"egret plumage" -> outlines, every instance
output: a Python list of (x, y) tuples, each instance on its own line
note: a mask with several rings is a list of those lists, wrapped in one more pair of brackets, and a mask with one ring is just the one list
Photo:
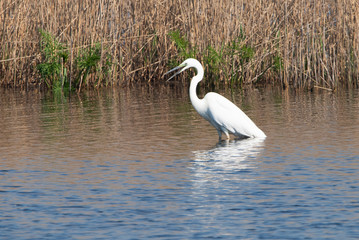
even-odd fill
[(220, 141), (222, 138), (222, 133), (226, 134), (227, 139), (230, 139), (229, 134), (232, 134), (238, 138), (265, 138), (266, 136), (264, 132), (256, 126), (254, 122), (239, 108), (233, 103), (226, 98), (214, 92), (210, 92), (205, 95), (203, 99), (199, 99), (196, 93), (196, 89), (199, 82), (203, 79), (204, 73), (203, 67), (199, 61), (193, 58), (189, 58), (179, 65), (166, 73), (167, 74), (176, 70), (181, 69), (166, 81), (168, 81), (183, 71), (192, 67), (196, 69), (197, 73), (192, 79), (190, 84), (189, 93), (191, 102), (196, 111), (212, 125), (216, 128)]

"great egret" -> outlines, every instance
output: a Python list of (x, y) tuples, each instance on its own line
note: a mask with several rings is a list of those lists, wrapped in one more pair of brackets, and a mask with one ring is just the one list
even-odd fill
[(179, 65), (166, 73), (167, 74), (176, 70), (181, 69), (166, 81), (168, 81), (178, 74), (187, 69), (192, 67), (197, 70), (197, 74), (192, 78), (189, 90), (189, 94), (191, 102), (196, 111), (216, 128), (219, 136), (219, 142), (222, 138), (222, 132), (226, 135), (227, 139), (230, 139), (229, 133), (230, 133), (239, 138), (265, 138), (266, 136), (263, 131), (259, 129), (249, 117), (233, 103), (224, 97), (216, 93), (212, 92), (207, 93), (203, 99), (199, 99), (196, 93), (196, 88), (199, 82), (203, 79), (204, 73), (203, 67), (199, 61), (193, 58), (189, 58)]

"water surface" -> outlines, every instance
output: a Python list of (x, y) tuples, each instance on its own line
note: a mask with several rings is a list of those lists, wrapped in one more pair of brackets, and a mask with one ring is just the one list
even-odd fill
[(359, 235), (359, 101), (357, 90), (342, 90), (335, 93), (282, 91), (274, 88), (262, 89), (250, 89), (233, 93), (226, 91), (221, 92), (244, 110), (268, 136), (265, 140), (250, 139), (241, 141), (217, 142), (217, 132), (192, 109), (186, 89), (164, 87), (154, 88), (140, 88), (112, 91), (89, 92), (79, 96), (75, 95), (70, 97), (45, 95), (41, 93), (1, 90), (0, 105), (0, 239), (263, 239), (358, 239)]

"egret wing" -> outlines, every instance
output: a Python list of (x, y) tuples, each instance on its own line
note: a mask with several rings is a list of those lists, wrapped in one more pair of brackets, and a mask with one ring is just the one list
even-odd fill
[(246, 114), (233, 103), (226, 98), (216, 93), (208, 93), (205, 97), (205, 99), (208, 104), (208, 115), (211, 119), (210, 121), (213, 125), (217, 125), (222, 129), (224, 128), (229, 132), (237, 136), (245, 136), (250, 137), (258, 135), (258, 130), (262, 132)]

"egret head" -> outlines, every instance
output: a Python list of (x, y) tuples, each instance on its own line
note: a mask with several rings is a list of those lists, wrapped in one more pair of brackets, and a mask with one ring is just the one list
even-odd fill
[(179, 69), (181, 69), (177, 72), (166, 81), (168, 81), (170, 80), (177, 75), (187, 69), (191, 67), (197, 68), (195, 69), (198, 70), (198, 63), (201, 67), (201, 65), (196, 59), (190, 58), (188, 59), (187, 59), (178, 66), (172, 69), (164, 74), (165, 75)]

